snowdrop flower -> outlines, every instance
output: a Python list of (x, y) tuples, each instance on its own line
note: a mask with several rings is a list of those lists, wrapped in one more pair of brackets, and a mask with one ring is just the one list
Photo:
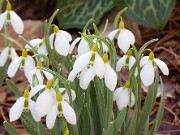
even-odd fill
[(164, 62), (159, 59), (154, 58), (154, 56), (153, 52), (150, 52), (149, 56), (144, 56), (140, 61), (140, 65), (142, 68), (140, 74), (141, 79), (144, 85), (147, 86), (151, 85), (154, 81), (155, 74), (155, 70), (156, 66), (160, 68), (160, 69), (164, 75), (169, 75), (169, 70), (167, 66)]
[(52, 79), (48, 81), (46, 85), (38, 85), (33, 88), (32, 89), (30, 92), (30, 96), (32, 97), (37, 94), (37, 92), (41, 91), (39, 90), (44, 90), (38, 97), (36, 101), (35, 108), (39, 116), (42, 117), (46, 115), (50, 112), (53, 105), (55, 92), (53, 88), (52, 89), (53, 82), (54, 84), (54, 79)]
[(114, 39), (115, 35), (119, 32), (117, 40), (118, 40), (118, 45), (121, 50), (125, 53), (127, 52), (127, 51), (130, 47), (131, 44), (132, 46), (135, 42), (135, 39), (134, 34), (130, 31), (124, 28), (124, 23), (122, 19), (122, 17), (119, 25), (119, 29), (117, 29), (109, 33), (108, 37), (112, 40)]
[(41, 118), (40, 118), (35, 109), (35, 103), (32, 99), (31, 101), (31, 96), (30, 98), (29, 93), (28, 88), (27, 88), (24, 93), (24, 96), (19, 98), (15, 103), (10, 109), (9, 118), (10, 118), (10, 122), (14, 121), (20, 118), (21, 114), (22, 114), (23, 110), (26, 111), (30, 110), (31, 113), (33, 118), (36, 122), (39, 122)]
[(135, 104), (135, 97), (130, 87), (130, 82), (128, 79), (125, 84), (125, 87), (121, 87), (117, 89), (114, 91), (113, 100), (116, 101), (117, 105), (119, 110), (121, 110), (128, 105), (131, 107)]
[(8, 68), (8, 69), (7, 73), (9, 77), (13, 77), (17, 71), (20, 66), (21, 71), (23, 68), (26, 77), (28, 78), (29, 72), (35, 68), (35, 62), (31, 56), (29, 56), (27, 51), (26, 50), (25, 48), (22, 52), (22, 56), (20, 57), (16, 57), (11, 63)]
[[(44, 39), (40, 39), (36, 38), (38, 39), (34, 39), (28, 42), (32, 45), (32, 46), (36, 48), (38, 53), (41, 54), (43, 54), (47, 56), (48, 54), (45, 42), (44, 43)], [(27, 43), (25, 47), (27, 50), (31, 50), (30, 46), (29, 46)], [(51, 47), (52, 49), (52, 46)]]
[[(81, 78), (85, 78), (81, 76), (83, 76), (83, 70), (85, 73), (86, 69), (94, 70), (93, 71), (89, 71), (92, 73), (94, 71), (94, 75), (97, 75), (101, 80), (103, 77), (105, 72), (105, 68), (104, 63), (102, 59), (99, 55), (97, 51), (98, 51), (98, 44), (94, 44), (91, 50), (91, 51), (88, 52), (82, 55), (77, 58), (74, 64), (73, 69), (70, 73), (68, 77), (68, 80), (73, 81), (79, 72), (81, 72), (81, 74), (80, 77), (80, 81), (81, 83)], [(92, 78), (94, 77), (92, 76), (91, 76)], [(88, 68), (89, 67), (91, 68)]]
[[(136, 60), (132, 55), (132, 51), (130, 48), (127, 53), (127, 55), (125, 55), (121, 58), (118, 60), (116, 67), (116, 71), (120, 71), (122, 68), (123, 67), (129, 67), (129, 71), (130, 71), (136, 61)], [(136, 77), (138, 73), (137, 68), (136, 67), (135, 74)]]
[(72, 39), (71, 35), (67, 32), (62, 30), (58, 30), (60, 29), (55, 25), (53, 25), (54, 27), (54, 33), (50, 35), (50, 38), (49, 36), (51, 46), (53, 46), (54, 44), (55, 49), (60, 55), (67, 56), (69, 52), (70, 48), (70, 43), (69, 43)]
[(18, 57), (18, 56), (15, 50), (12, 46), (12, 44), (9, 44), (8, 47), (7, 47), (1, 52), (0, 59), (0, 65), (1, 67), (4, 66), (8, 58), (12, 58), (10, 59), (14, 60), (14, 58)]
[(53, 75), (50, 73), (40, 69), (38, 69), (42, 67), (42, 63), (40, 61), (37, 63), (37, 67), (30, 71), (28, 75), (28, 82), (32, 85), (35, 81), (36, 79), (37, 83), (35, 84), (43, 84), (44, 79), (43, 75), (43, 73), (48, 80), (49, 80), (53, 79)]
[(76, 116), (74, 109), (64, 100), (60, 92), (61, 91), (57, 91), (56, 96), (56, 101), (53, 105), (51, 110), (50, 111), (47, 115), (46, 120), (46, 124), (48, 128), (48, 129), (52, 129), (54, 126), (56, 119), (57, 116), (60, 117), (64, 116), (68, 123), (73, 124), (71, 125), (75, 125), (77, 123)]
[(10, 2), (9, 4), (9, 0), (6, 7), (6, 11), (0, 15), (0, 30), (1, 30), (3, 26), (5, 23), (5, 22), (10, 23), (11, 23), (12, 26), (14, 30), (17, 34), (22, 34), (22, 33), (24, 29), (24, 25), (22, 20), (21, 19), (15, 12), (11, 10), (12, 8)]

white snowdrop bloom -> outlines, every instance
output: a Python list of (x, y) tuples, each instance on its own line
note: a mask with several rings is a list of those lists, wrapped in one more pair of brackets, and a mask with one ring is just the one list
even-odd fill
[(61, 91), (57, 91), (56, 96), (56, 101), (53, 105), (53, 106), (48, 114), (47, 113), (46, 120), (46, 124), (48, 128), (48, 129), (52, 129), (54, 126), (56, 119), (57, 116), (60, 117), (64, 116), (67, 122), (73, 125), (75, 125), (77, 123), (76, 116), (74, 109), (64, 100), (60, 92)]
[(14, 58), (14, 59), (11, 63), (8, 68), (7, 73), (9, 77), (13, 77), (17, 71), (20, 66), (21, 71), (22, 70), (24, 70), (25, 75), (28, 79), (29, 72), (35, 68), (35, 62), (31, 56), (29, 56), (25, 48), (22, 52), (22, 56)]
[(82, 56), (81, 55), (86, 53), (90, 51), (90, 48), (87, 41), (82, 37), (80, 42), (79, 43), (78, 48), (77, 52), (78, 50), (78, 56)]
[(127, 51), (130, 47), (131, 44), (132, 46), (135, 42), (135, 38), (134, 34), (130, 31), (124, 28), (124, 23), (121, 19), (119, 26), (119, 29), (117, 29), (109, 33), (108, 37), (112, 40), (113, 40), (116, 34), (119, 33), (118, 36), (117, 40), (118, 42), (118, 46), (125, 54)]
[[(83, 73), (82, 75), (83, 72), (82, 73), (83, 69), (85, 73), (86, 70), (89, 71), (91, 74), (94, 70), (95, 75), (97, 75), (101, 80), (103, 77), (105, 72), (105, 68), (104, 63), (102, 59), (98, 53), (97, 50), (98, 52), (98, 45), (96, 44), (92, 47), (91, 51), (88, 52), (78, 57), (74, 64), (73, 69), (70, 73), (68, 77), (68, 80), (73, 81), (77, 75), (77, 74), (81, 72), (80, 79), (80, 84), (81, 82), (81, 78), (84, 78)], [(91, 77), (92, 80), (95, 77)], [(90, 79), (89, 82), (91, 81)], [(80, 85), (81, 87), (81, 84)]]
[(5, 23), (6, 22), (11, 24), (14, 30), (17, 34), (22, 34), (23, 30), (24, 30), (24, 26), (23, 22), (19, 16), (13, 11), (11, 10), (12, 8), (10, 3), (8, 2), (7, 6), (6, 7), (6, 11), (0, 15), (0, 31)]
[(70, 45), (70, 43), (69, 43), (72, 39), (71, 35), (67, 32), (62, 30), (58, 30), (60, 29), (55, 25), (53, 25), (54, 27), (54, 33), (50, 35), (50, 38), (49, 36), (51, 46), (53, 46), (54, 44), (55, 49), (60, 55), (67, 56), (71, 48)]
[(104, 77), (105, 81), (105, 85), (112, 91), (114, 91), (117, 84), (117, 77), (116, 73), (112, 67), (110, 65), (108, 61), (108, 54), (106, 53), (105, 55), (104, 53), (103, 60), (105, 64), (105, 73)]
[(135, 102), (135, 97), (130, 87), (130, 82), (131, 81), (127, 80), (125, 86), (126, 87), (121, 87), (115, 90), (113, 96), (113, 100), (116, 101), (117, 105), (119, 110), (121, 110), (128, 105), (131, 107), (134, 106)]
[(36, 93), (42, 90), (44, 90), (38, 97), (36, 101), (35, 108), (39, 116), (42, 117), (48, 114), (50, 111), (53, 105), (54, 101), (55, 92), (53, 88), (52, 89), (53, 82), (54, 84), (54, 79), (52, 79), (48, 81), (46, 85), (41, 85), (41, 84), (36, 86), (33, 88), (32, 89), (30, 92), (30, 97), (34, 97), (32, 96), (36, 95)]
[(9, 119), (10, 117), (10, 122), (14, 121), (20, 118), (21, 114), (22, 114), (23, 110), (26, 111), (30, 110), (31, 113), (33, 118), (36, 122), (39, 122), (41, 118), (37, 113), (35, 109), (35, 103), (32, 99), (31, 101), (31, 96), (30, 98), (29, 93), (28, 88), (27, 88), (24, 93), (24, 96), (17, 99), (17, 100), (14, 105), (10, 108)]
[(4, 66), (8, 58), (11, 58), (13, 62), (13, 60), (17, 57), (18, 57), (18, 56), (15, 50), (12, 46), (12, 44), (9, 44), (8, 47), (7, 47), (1, 52), (0, 57), (0, 65), (1, 67)]
[[(45, 42), (44, 43), (44, 39), (40, 39), (36, 38), (38, 39), (34, 39), (28, 42), (33, 46), (33, 47), (37, 49), (37, 51), (39, 54), (43, 54), (47, 56), (48, 54)], [(27, 50), (31, 50), (31, 48), (27, 43), (25, 47)], [(52, 46), (51, 47), (52, 49)]]
[(155, 70), (156, 66), (160, 68), (160, 69), (164, 75), (169, 75), (169, 70), (167, 66), (164, 62), (159, 59), (154, 58), (154, 56), (153, 52), (150, 52), (149, 56), (145, 56), (141, 59), (140, 64), (140, 65), (142, 68), (140, 74), (141, 79), (144, 85), (147, 86), (151, 85), (154, 81), (155, 74)]
[[(64, 100), (68, 102), (69, 102), (69, 96), (65, 88), (59, 88), (59, 90), (62, 94)], [(71, 89), (72, 102), (73, 101), (74, 101), (76, 97), (76, 95), (75, 91)]]
[(30, 71), (28, 77), (28, 82), (32, 85), (33, 84), (35, 80), (39, 82), (36, 84), (43, 84), (44, 79), (43, 75), (49, 80), (53, 79), (53, 75), (50, 73), (40, 69), (38, 68), (42, 67), (42, 63), (40, 62), (38, 62), (37, 65), (37, 67)]

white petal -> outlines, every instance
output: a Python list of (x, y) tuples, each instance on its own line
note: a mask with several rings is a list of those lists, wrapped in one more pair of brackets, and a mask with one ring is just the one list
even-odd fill
[(69, 54), (71, 54), (74, 48), (77, 43), (77, 41), (78, 43), (81, 38), (78, 37), (71, 43), (69, 51)]
[(90, 51), (90, 49), (87, 41), (83, 38), (82, 38), (78, 46), (78, 56), (82, 56), (81, 55), (86, 53)]
[(6, 11), (0, 15), (0, 30), (1, 30), (5, 22), (7, 14), (7, 11)]
[(16, 33), (21, 34), (22, 34), (22, 33), (24, 29), (24, 25), (22, 20), (14, 11), (10, 11), (10, 20), (13, 28)]
[(154, 59), (155, 62), (160, 69), (163, 73), (165, 75), (169, 75), (169, 70), (167, 66), (164, 62), (159, 59)]
[(43, 85), (39, 84), (41, 85), (38, 85), (32, 88), (29, 94), (29, 98), (32, 98), (35, 94), (47, 86)]
[(36, 104), (36, 110), (39, 116), (42, 117), (48, 114), (50, 111), (52, 107), (53, 103), (52, 92), (49, 90), (45, 90), (42, 94), (41, 93), (37, 99)]
[(135, 41), (135, 37), (133, 33), (130, 31), (126, 29), (125, 29), (127, 34), (128, 34), (131, 46), (132, 45), (134, 45)]
[(46, 78), (49, 80), (53, 79), (53, 75), (52, 74), (48, 72), (43, 70), (43, 72)]
[(129, 61), (129, 71), (130, 71), (136, 61), (136, 59), (132, 56), (130, 56)]
[(54, 126), (58, 112), (57, 109), (57, 105), (56, 104), (54, 105), (53, 106), (50, 112), (47, 114), (46, 119), (46, 124), (48, 128), (48, 129), (52, 129)]
[(20, 65), (22, 58), (23, 57), (16, 57), (11, 63), (8, 68), (7, 73), (9, 77), (13, 77), (17, 71)]
[(9, 48), (7, 47), (1, 52), (0, 57), (0, 66), (4, 66), (8, 58), (8, 54)]
[(151, 61), (149, 61), (142, 69), (140, 73), (140, 76), (142, 81), (145, 86), (148, 86), (152, 84), (154, 80), (154, 76), (155, 72)]
[(96, 75), (101, 79), (102, 79), (105, 73), (105, 66), (103, 61), (101, 57), (100, 57), (98, 53), (95, 53), (95, 57), (94, 66)]
[(67, 103), (64, 101), (61, 102), (62, 106), (62, 111), (64, 116), (68, 123), (73, 124), (71, 125), (75, 125), (77, 121), (76, 120), (76, 116), (75, 112), (71, 106)]
[(108, 34), (108, 37), (112, 40), (113, 40), (116, 34), (119, 30), (120, 29), (117, 29), (113, 31)]
[(140, 67), (141, 67), (148, 63), (149, 59), (149, 56), (145, 56), (141, 58), (140, 63)]
[(118, 45), (121, 50), (125, 53), (127, 52), (127, 51), (130, 47), (130, 41), (129, 36), (126, 31), (127, 30), (121, 30), (118, 36)]
[(14, 48), (11, 48), (11, 56), (10, 56), (13, 61), (17, 56), (18, 58), (18, 56)]
[(31, 71), (36, 68), (35, 66), (35, 62), (32, 58), (31, 56), (27, 56), (25, 60), (24, 67), (24, 72), (26, 77), (28, 78), (30, 71)]
[(47, 56), (48, 54), (47, 49), (45, 43), (43, 43), (38, 49), (38, 53), (41, 54), (43, 54)]
[(55, 41), (54, 44), (56, 50), (60, 55), (67, 56), (70, 49), (70, 45), (68, 41), (64, 36), (56, 35)]
[(135, 102), (135, 96), (132, 91), (129, 91), (130, 96), (131, 94), (131, 100), (130, 98), (129, 105), (130, 107), (134, 106)]
[(24, 102), (25, 98), (23, 97), (21, 97), (18, 99), (17, 100), (13, 106), (11, 107), (9, 115), (10, 121), (11, 122), (16, 120), (19, 119), (23, 111), (24, 106)]
[[(42, 41), (43, 40), (36, 38), (38, 39), (33, 39), (30, 41), (28, 42), (34, 47), (35, 47), (39, 45)], [(26, 49), (31, 49), (31, 48), (27, 43), (25, 46)]]
[(121, 110), (129, 104), (130, 98), (129, 91), (127, 90), (123, 90), (118, 93), (118, 97), (116, 98), (116, 102), (119, 109), (120, 110)]
[(67, 32), (62, 30), (60, 30), (58, 34), (59, 34), (63, 36), (70, 42), (72, 39), (71, 35)]
[(121, 88), (116, 89), (113, 94), (113, 101), (117, 100), (115, 99), (118, 98), (119, 94), (123, 89), (123, 87), (119, 87)]
[(39, 84), (43, 84), (44, 79), (42, 75), (43, 74), (41, 74), (39, 69), (37, 69), (36, 74), (37, 78), (39, 82)]
[(33, 119), (37, 122), (38, 122), (42, 119), (41, 118), (38, 114), (35, 108), (35, 102), (34, 101), (30, 99), (29, 101), (28, 99), (29, 103), (29, 108), (31, 112)]
[(115, 88), (117, 84), (117, 76), (115, 72), (108, 63), (107, 65), (106, 63), (105, 77), (105, 83), (108, 88), (112, 91), (114, 91)]
[(90, 81), (92, 81), (94, 78), (96, 74), (95, 75), (95, 71), (94, 67), (91, 66), (87, 71), (84, 77), (84, 83), (88, 85), (89, 85)]
[(88, 65), (92, 55), (92, 51), (88, 52), (84, 54), (77, 58), (74, 64), (73, 69), (75, 73), (77, 73), (81, 71)]
[[(69, 97), (67, 92), (66, 91), (63, 95), (63, 97), (68, 103), (69, 101)], [(76, 97), (75, 91), (73, 90), (71, 90), (72, 101), (74, 101)], [(64, 88), (64, 90), (65, 90), (65, 89)]]
[(73, 69), (69, 74), (68, 78), (69, 82), (70, 80), (72, 83), (75, 78), (77, 74), (77, 71), (76, 73)]
[(51, 34), (49, 38), (50, 42), (51, 50), (53, 48), (54, 40), (54, 34), (55, 33)]
[(124, 55), (123, 57), (118, 60), (116, 67), (116, 71), (120, 71), (121, 70), (124, 65), (125, 67), (125, 63), (126, 61), (127, 55)]
[[(85, 88), (86, 90), (89, 84), (88, 81), (86, 84), (84, 80), (84, 79), (87, 72), (87, 70), (83, 70), (80, 75), (79, 84), (81, 88), (85, 90)], [(90, 81), (89, 80), (89, 82), (90, 82)]]
[(102, 42), (103, 50), (103, 52), (108, 52), (109, 49), (106, 45), (106, 44)]

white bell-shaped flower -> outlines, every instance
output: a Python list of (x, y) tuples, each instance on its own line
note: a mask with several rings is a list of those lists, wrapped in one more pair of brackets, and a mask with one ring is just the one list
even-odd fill
[[(39, 54), (43, 54), (47, 56), (48, 54), (47, 50), (46, 45), (43, 39), (37, 39), (39, 38), (35, 39), (34, 39), (28, 42), (33, 46), (33, 47), (37, 49), (37, 51)], [(27, 43), (25, 47), (27, 50), (31, 50), (31, 48)], [(52, 46), (51, 47), (52, 49)]]
[(20, 118), (21, 115), (24, 109), (26, 111), (29, 110), (30, 110), (31, 113), (33, 118), (36, 122), (39, 122), (41, 118), (37, 113), (35, 109), (35, 103), (31, 98), (29, 95), (29, 93), (28, 88), (27, 88), (24, 93), (24, 96), (17, 99), (17, 100), (14, 105), (10, 108), (9, 119), (10, 117), (10, 122), (14, 121)]
[(119, 110), (121, 110), (128, 105), (131, 107), (134, 106), (135, 102), (135, 97), (131, 89), (130, 88), (130, 84), (129, 80), (127, 80), (125, 86), (126, 87), (121, 87), (115, 90), (113, 96), (113, 100), (116, 101), (117, 105)]
[(68, 80), (73, 81), (77, 74), (87, 68), (87, 70), (89, 65), (93, 65), (95, 72), (96, 75), (101, 79), (103, 78), (105, 70), (104, 63), (102, 59), (98, 53), (97, 50), (98, 52), (98, 46), (96, 43), (94, 46), (93, 44), (92, 50), (84, 54), (77, 58), (74, 64), (73, 69), (70, 73), (68, 77)]
[(114, 39), (115, 35), (119, 32), (117, 40), (118, 42), (118, 46), (125, 54), (127, 51), (130, 47), (131, 44), (132, 46), (135, 42), (135, 38), (134, 34), (130, 31), (124, 28), (124, 23), (121, 19), (119, 26), (119, 29), (117, 29), (109, 33), (108, 37), (112, 40)]
[(54, 27), (54, 33), (50, 35), (50, 38), (49, 36), (51, 46), (53, 46), (54, 44), (55, 49), (60, 55), (67, 56), (70, 50), (70, 43), (69, 43), (72, 39), (71, 35), (67, 32), (62, 30), (58, 30), (60, 29), (55, 25), (53, 25)]
[(38, 83), (36, 84), (43, 84), (44, 80), (43, 74), (47, 79), (48, 80), (49, 80), (53, 79), (53, 75), (50, 73), (46, 71), (40, 69), (38, 68), (42, 67), (42, 63), (40, 62), (38, 62), (37, 65), (37, 67), (30, 71), (28, 77), (28, 82), (32, 85), (37, 78)]
[(145, 56), (141, 59), (140, 64), (140, 65), (142, 68), (140, 74), (141, 79), (144, 85), (147, 86), (151, 85), (154, 81), (155, 74), (155, 70), (156, 66), (160, 68), (160, 69), (164, 75), (169, 75), (169, 70), (167, 66), (164, 62), (159, 59), (154, 58), (154, 56), (153, 52), (150, 52), (149, 56)]
[(10, 1), (8, 1), (6, 9), (6, 11), (0, 15), (0, 31), (5, 23), (6, 22), (11, 24), (14, 30), (17, 34), (22, 34), (22, 33), (24, 29), (24, 25), (22, 20), (15, 12), (11, 10), (12, 8), (10, 3), (8, 2)]
[(71, 125), (75, 125), (77, 123), (76, 116), (74, 109), (64, 100), (59, 90), (56, 95), (56, 101), (53, 105), (52, 109), (50, 111), (47, 115), (46, 120), (46, 124), (48, 128), (48, 129), (52, 129), (54, 126), (56, 119), (57, 116), (60, 117), (64, 116), (68, 123), (73, 124)]
[(1, 52), (0, 57), (0, 65), (1, 67), (4, 66), (8, 58), (11, 58), (13, 62), (13, 60), (17, 57), (18, 57), (18, 56), (15, 50), (12, 46), (12, 44), (9, 44), (8, 47), (7, 47)]
[(22, 56), (14, 58), (14, 59), (11, 63), (8, 68), (7, 73), (9, 77), (13, 77), (17, 71), (20, 66), (21, 71), (23, 68), (26, 77), (28, 78), (29, 72), (35, 68), (35, 62), (31, 56), (29, 56), (25, 48), (22, 52)]

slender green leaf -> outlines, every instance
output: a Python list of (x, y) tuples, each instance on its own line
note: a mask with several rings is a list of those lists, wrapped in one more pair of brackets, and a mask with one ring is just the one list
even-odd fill
[(59, 10), (60, 9), (56, 9), (52, 16), (50, 18), (48, 22), (48, 27), (49, 29), (56, 15), (58, 14)]
[(20, 133), (11, 125), (6, 121), (4, 121), (3, 124), (5, 128), (10, 135), (20, 135)]
[(0, 87), (1, 87), (4, 81), (4, 77), (6, 72), (6, 66), (7, 68), (6, 64), (2, 67), (0, 67), (0, 77), (1, 75), (0, 80)]
[(85, 99), (85, 94), (84, 93), (79, 97), (77, 105), (76, 104), (75, 109), (77, 120), (78, 120), (83, 107)]
[(14, 94), (19, 97), (23, 96), (22, 92), (21, 92), (11, 80), (7, 79), (6, 82), (9, 87)]

